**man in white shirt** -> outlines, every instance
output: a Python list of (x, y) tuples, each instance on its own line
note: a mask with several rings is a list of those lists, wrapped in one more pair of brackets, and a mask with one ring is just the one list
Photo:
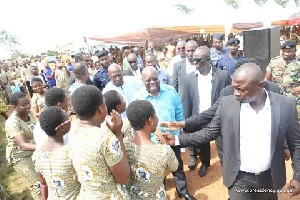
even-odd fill
[(171, 78), (171, 80), (172, 80), (174, 65), (176, 63), (180, 61), (186, 57), (185, 54), (185, 49), (186, 41), (184, 40), (179, 40), (177, 44), (176, 49), (177, 55), (171, 59), (169, 63), (167, 68), (167, 72)]
[[(111, 90), (115, 90), (119, 92), (122, 95), (126, 102), (127, 107), (131, 101), (132, 96), (139, 90), (143, 87), (143, 83), (140, 77), (132, 76), (125, 76), (123, 77), (122, 69), (121, 68), (118, 64), (114, 63), (108, 67), (108, 73), (110, 80), (103, 90), (103, 94)], [(126, 113), (126, 112), (121, 113), (122, 118), (127, 118)]]
[(208, 127), (191, 134), (184, 134), (176, 137), (171, 134), (165, 133), (163, 134), (170, 145), (193, 146), (213, 140), (221, 134), (223, 137), (223, 183), (228, 189), (231, 200), (250, 200), (254, 199), (267, 200), (273, 192), (283, 187), (286, 183), (286, 179), (285, 162), (283, 150), (284, 146), (284, 141), (286, 138), (292, 157), (292, 163), (294, 172), (293, 179), (290, 184), (292, 195), (298, 195), (300, 191), (300, 125), (298, 121), (297, 112), (294, 99), (271, 92), (267, 92), (264, 88), (263, 75), (259, 66), (253, 63), (246, 63), (236, 70), (233, 76), (232, 84), (234, 88), (234, 96), (229, 96), (223, 97), (221, 101), (215, 116)]

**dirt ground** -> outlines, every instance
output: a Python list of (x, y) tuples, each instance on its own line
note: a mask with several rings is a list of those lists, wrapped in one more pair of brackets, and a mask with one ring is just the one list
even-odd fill
[[(211, 166), (208, 168), (206, 176), (200, 177), (198, 174), (199, 168), (200, 170), (201, 163), (198, 158), (198, 164), (196, 169), (192, 171), (187, 166), (189, 159), (189, 154), (186, 148), (186, 152), (182, 153), (182, 157), (184, 164), (184, 169), (186, 176), (188, 188), (190, 193), (198, 200), (227, 200), (229, 196), (228, 193), (227, 188), (223, 185), (222, 172), (221, 166), (214, 142), (211, 142)], [(175, 186), (175, 182), (171, 173), (166, 178), (167, 191), (168, 199), (173, 200), (180, 200), (176, 194)], [(291, 165), (291, 161), (286, 161), (287, 175), (287, 183), (283, 189), (287, 189), (289, 181), (291, 180), (293, 175)], [(283, 193), (278, 195), (278, 200), (300, 200), (300, 195), (294, 197), (290, 197), (288, 193)]]

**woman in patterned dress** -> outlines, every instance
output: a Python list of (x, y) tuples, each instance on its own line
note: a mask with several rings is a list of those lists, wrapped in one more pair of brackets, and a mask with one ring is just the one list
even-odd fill
[(119, 114), (113, 110), (111, 116), (112, 116), (107, 125), (109, 129), (101, 129), (101, 124), (105, 119), (107, 115), (107, 109), (101, 92), (96, 86), (86, 85), (76, 89), (72, 95), (71, 100), (74, 109), (79, 119), (72, 125), (72, 129), (69, 133), (69, 143), (71, 147), (70, 153), (73, 163), (73, 165), (77, 173), (79, 182), (81, 183), (80, 193), (78, 199), (99, 199), (103, 200), (114, 199), (119, 200), (128, 199), (126, 187), (120, 184), (125, 184), (129, 181), (130, 171), (123, 141), (123, 135), (121, 132), (122, 124), (122, 120)]
[(45, 92), (46, 92), (43, 86), (43, 83), (41, 79), (35, 77), (31, 79), (32, 89), (35, 93), (34, 93), (32, 98), (31, 101), (31, 105), (32, 105), (35, 116), (38, 117), (45, 107)]
[(35, 165), (36, 173), (37, 171), (41, 183), (48, 186), (48, 200), (55, 200), (59, 199), (74, 200), (79, 193), (80, 188), (80, 184), (77, 179), (76, 172), (72, 164), (72, 161), (69, 155), (70, 146), (64, 144), (64, 135), (69, 132), (71, 125), (71, 121), (66, 112), (59, 107), (53, 106), (44, 110), (41, 114), (39, 118), (41, 128), (43, 129), (48, 136), (48, 142), (39, 149), (36, 150), (33, 155), (33, 160)]
[(25, 180), (27, 184), (31, 191), (31, 194), (34, 199), (41, 199), (40, 183), (35, 170), (31, 157), (36, 148), (35, 143), (33, 139), (33, 135), (32, 131), (36, 122), (33, 114), (30, 110), (31, 108), (30, 101), (23, 92), (18, 92), (14, 93), (10, 96), (10, 101), (14, 109), (14, 111), (10, 116), (5, 123), (5, 129), (8, 142), (6, 150), (6, 157), (8, 161), (14, 168)]
[(138, 100), (132, 102), (127, 109), (127, 116), (129, 121), (135, 132), (134, 138), (124, 140), (126, 152), (131, 168), (131, 175), (129, 184), (127, 186), (133, 200), (138, 199), (153, 199), (166, 200), (167, 198), (164, 185), (165, 170), (176, 171), (178, 167), (178, 161), (173, 151), (169, 145), (160, 144), (156, 144), (151, 141), (151, 133), (155, 132), (158, 123), (158, 119), (151, 103), (145, 100)]

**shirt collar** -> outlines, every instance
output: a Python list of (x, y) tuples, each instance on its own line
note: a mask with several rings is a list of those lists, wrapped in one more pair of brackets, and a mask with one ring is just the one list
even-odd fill
[[(195, 76), (202, 75), (200, 76), (204, 76), (196, 69), (194, 73)], [(212, 68), (210, 65), (210, 72), (206, 75), (212, 75)]]
[[(263, 91), (264, 90), (267, 96), (265, 102), (265, 104), (262, 110), (266, 109), (267, 110), (271, 110), (270, 100), (269, 97), (268, 93), (265, 89), (264, 87)], [(241, 108), (251, 108), (252, 109), (249, 103), (241, 103)]]

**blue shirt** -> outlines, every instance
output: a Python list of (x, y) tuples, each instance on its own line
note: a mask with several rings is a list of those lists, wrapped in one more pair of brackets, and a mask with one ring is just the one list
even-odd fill
[(103, 89), (107, 84), (110, 80), (110, 79), (108, 75), (108, 71), (106, 70), (101, 66), (95, 75), (94, 74), (93, 80), (93, 84), (100, 89), (101, 92)]
[(45, 68), (45, 74), (48, 80), (48, 87), (51, 88), (55, 86), (56, 86), (56, 81), (53, 77), (52, 80), (50, 77), (52, 73), (52, 69), (50, 68)]
[(70, 72), (73, 71), (73, 65), (71, 64), (67, 64), (67, 67)]
[(143, 69), (144, 68), (143, 65), (143, 61), (140, 55), (138, 55), (137, 58), (137, 67), (138, 65), (139, 69)]
[(219, 60), (223, 57), (228, 53), (228, 49), (224, 46), (223, 45), (221, 51), (219, 51), (214, 47), (213, 46), (210, 50), (210, 53), (211, 63), (213, 67), (216, 67), (218, 60)]
[[(151, 96), (146, 89), (145, 86), (140, 89), (133, 97), (132, 100), (147, 100), (151, 102), (156, 112), (156, 114), (159, 120), (159, 124), (161, 122), (176, 121), (184, 121), (184, 115), (183, 108), (180, 97), (179, 96), (175, 89), (171, 86), (164, 84), (160, 83), (160, 92), (158, 96), (156, 97)], [(159, 126), (157, 127), (163, 132), (170, 132), (175, 135), (179, 135), (180, 131), (179, 130), (175, 131), (164, 130), (164, 128)], [(152, 133), (151, 136), (151, 140), (156, 143), (158, 144), (159, 143), (154, 133)]]
[(165, 70), (162, 69), (157, 67), (158, 75), (158, 77), (160, 81), (160, 83), (162, 83), (166, 84), (171, 85), (171, 82), (170, 77)]
[(241, 60), (245, 58), (246, 57), (244, 57), (240, 55), (239, 54), (237, 58), (230, 58), (228, 54), (226, 55), (217, 62), (217, 68), (218, 68), (222, 70), (227, 70), (229, 73), (232, 78), (232, 76), (235, 70), (235, 64), (239, 61), (237, 60)]

